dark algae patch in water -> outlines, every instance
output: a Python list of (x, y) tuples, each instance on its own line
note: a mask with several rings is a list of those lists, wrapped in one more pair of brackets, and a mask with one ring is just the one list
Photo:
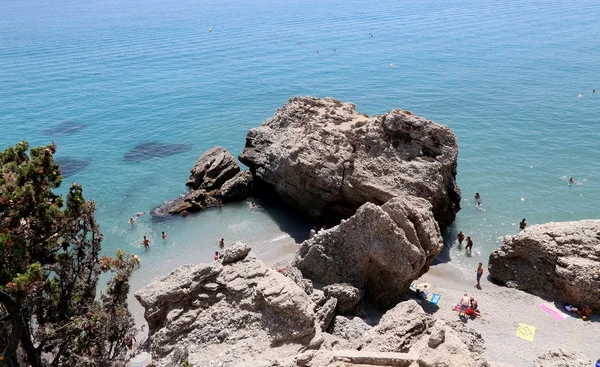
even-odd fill
[(155, 158), (167, 157), (185, 152), (191, 149), (191, 145), (187, 144), (165, 144), (153, 142), (138, 143), (136, 146), (124, 155), (124, 161), (130, 163), (139, 162)]
[(87, 126), (86, 124), (69, 121), (66, 121), (54, 127), (48, 128), (42, 131), (43, 135), (54, 137), (59, 137), (68, 135), (76, 133), (86, 128)]
[(62, 158), (57, 158), (58, 163), (61, 170), (63, 178), (67, 178), (80, 172), (86, 168), (91, 162), (91, 159), (81, 159), (75, 158), (66, 157)]

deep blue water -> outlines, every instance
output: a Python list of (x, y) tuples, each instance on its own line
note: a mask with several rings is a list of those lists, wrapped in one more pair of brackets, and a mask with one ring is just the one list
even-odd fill
[[(484, 260), (504, 235), (516, 233), (518, 222), (525, 216), (529, 224), (600, 217), (599, 125), (600, 95), (589, 90), (600, 87), (600, 3), (596, 1), (563, 2), (547, 1), (414, 1), (388, 0), (373, 2), (349, 0), (292, 1), (242, 0), (214, 1), (44, 1), (4, 0), (0, 2), (0, 144), (1, 148), (26, 138), (33, 144), (59, 143), (58, 156), (71, 164), (65, 183), (82, 182), (87, 197), (97, 201), (99, 222), (105, 235), (104, 249), (112, 254), (118, 247), (141, 255), (143, 263), (135, 284), (139, 285), (181, 263), (211, 260), (218, 238), (247, 240), (263, 255), (285, 251), (285, 231), (300, 237), (308, 224), (277, 209), (250, 209), (246, 202), (188, 217), (155, 223), (145, 214), (132, 229), (126, 221), (138, 211), (147, 211), (184, 191), (189, 171), (202, 151), (219, 144), (237, 155), (242, 151), (247, 131), (272, 115), (291, 95), (329, 96), (356, 103), (358, 111), (370, 114), (384, 113), (393, 108), (404, 108), (450, 127), (457, 133), (460, 148), (458, 181), (464, 195), (462, 209), (452, 230), (462, 230), (476, 240), (472, 257), (452, 247), (450, 261), (465, 268)], [(168, 144), (160, 150), (162, 156), (146, 159), (132, 148), (149, 143)], [(147, 252), (139, 245), (143, 235), (150, 236), (153, 247)], [(474, 205), (473, 194), (480, 191), (484, 202), (481, 210)], [(567, 177), (573, 176), (578, 184), (568, 187)], [(162, 230), (170, 236), (165, 243), (159, 238)]]

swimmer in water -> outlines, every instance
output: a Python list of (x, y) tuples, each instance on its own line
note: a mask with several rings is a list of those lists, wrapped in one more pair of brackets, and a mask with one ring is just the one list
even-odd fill
[(167, 234), (164, 232), (162, 232), (162, 236), (161, 234), (163, 240), (166, 240), (167, 238)]
[(523, 220), (519, 223), (519, 227), (522, 231), (523, 230), (525, 229), (527, 225), (526, 220), (524, 217)]
[(584, 93), (582, 92), (576, 96), (579, 98), (583, 98), (584, 97)]
[(142, 216), (142, 215), (146, 213), (144, 212), (138, 212), (137, 214), (136, 212), (136, 217), (138, 217), (138, 218)]
[(569, 186), (575, 183), (574, 179), (571, 177), (569, 179)]
[(481, 204), (481, 197), (479, 193), (476, 193), (474, 197), (477, 203), (477, 206), (480, 206)]
[(132, 226), (134, 225), (135, 221), (136, 220), (132, 217), (130, 217), (129, 222)]
[(143, 240), (142, 243), (147, 250), (150, 246), (150, 243), (149, 238), (148, 240), (146, 236), (143, 236)]
[(224, 247), (225, 243), (224, 245), (224, 239), (222, 238), (219, 242), (219, 246), (222, 247)]

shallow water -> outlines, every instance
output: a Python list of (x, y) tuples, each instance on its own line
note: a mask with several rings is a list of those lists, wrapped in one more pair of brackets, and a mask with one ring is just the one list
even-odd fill
[[(152, 221), (146, 214), (131, 228), (128, 217), (150, 209), (184, 192), (189, 171), (202, 151), (219, 144), (237, 155), (242, 151), (247, 130), (261, 123), (292, 95), (331, 96), (356, 103), (358, 111), (370, 114), (384, 113), (393, 108), (404, 108), (453, 128), (460, 144), (458, 181), (464, 195), (461, 212), (447, 234), (450, 239), (458, 229), (475, 238), (473, 255), (448, 247), (445, 258), (465, 269), (485, 260), (504, 235), (518, 232), (518, 222), (525, 216), (529, 224), (599, 217), (600, 191), (598, 134), (600, 93), (592, 94), (591, 88), (600, 88), (597, 65), (600, 58), (600, 2), (581, 1), (574, 4), (546, 1), (418, 1), (303, 1), (233, 0), (217, 2), (179, 1), (25, 1), (9, 0), (0, 2), (0, 147), (25, 139), (36, 145), (57, 141), (60, 156), (89, 163), (66, 180), (82, 183), (87, 197), (97, 201), (105, 251), (112, 254), (118, 247), (141, 255), (143, 263), (134, 280), (133, 289), (180, 264), (211, 260), (219, 238), (248, 240), (261, 254), (281, 252), (287, 230), (299, 239), (312, 225), (277, 209), (253, 209), (243, 203), (167, 221)], [(142, 159), (125, 159), (132, 148), (150, 142), (191, 149), (166, 149), (158, 158), (142, 153)], [(153, 246), (146, 252), (140, 244), (143, 235), (149, 235)], [(473, 193), (481, 192), (484, 204), (477, 209)], [(164, 244), (159, 236), (163, 230), (170, 236)], [(569, 176), (575, 177), (576, 185), (567, 185)]]

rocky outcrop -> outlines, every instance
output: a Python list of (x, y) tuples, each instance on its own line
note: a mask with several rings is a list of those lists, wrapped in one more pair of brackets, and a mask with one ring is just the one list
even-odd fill
[(600, 220), (585, 220), (576, 222), (550, 223), (530, 227), (516, 235), (505, 238), (503, 245), (490, 255), (488, 267), (492, 277), (508, 286), (520, 289), (547, 299), (562, 301), (581, 306), (587, 305), (593, 309), (600, 309)]
[(290, 279), (267, 267), (251, 255), (241, 256), (247, 252), (247, 247), (237, 244), (229, 263), (215, 262), (211, 264), (190, 265), (179, 268), (172, 273), (153, 282), (134, 294), (144, 308), (157, 367), (179, 365), (181, 361), (176, 360), (183, 349), (189, 352), (187, 358), (193, 365), (208, 366), (213, 359), (240, 365), (253, 360), (260, 361), (265, 359), (260, 353), (266, 350), (276, 350), (280, 344), (299, 344), (294, 348), (289, 348), (280, 354), (294, 356), (302, 348), (308, 346), (316, 334), (314, 306), (307, 294)]
[(351, 218), (303, 243), (296, 255), (294, 263), (306, 277), (323, 284), (347, 283), (364, 290), (368, 299), (380, 304), (395, 304), (394, 300), (406, 290), (412, 282), (425, 272), (436, 254), (440, 252), (443, 244), (439, 229), (431, 213), (431, 204), (421, 198), (394, 198), (381, 207), (371, 203), (364, 204)]
[(332, 98), (294, 97), (260, 126), (249, 131), (244, 151), (239, 157), (240, 161), (250, 167), (256, 184), (270, 192), (274, 191), (285, 201), (300, 211), (319, 219), (348, 218), (362, 205), (367, 202), (382, 204), (394, 197), (419, 197), (431, 202), (436, 220), (449, 225), (460, 208), (460, 191), (455, 182), (458, 150), (455, 134), (449, 128), (419, 117), (408, 111), (396, 109), (384, 115), (369, 117), (356, 111), (354, 104), (341, 102)]
[(428, 367), (443, 366), (456, 366), (479, 367), (488, 366), (487, 362), (480, 356), (483, 351), (483, 340), (480, 335), (460, 322), (451, 323), (441, 320), (437, 320), (426, 314), (423, 310), (413, 299), (399, 304), (384, 314), (378, 325), (367, 332), (363, 344), (358, 348), (365, 351), (394, 352), (410, 353), (418, 357), (418, 366)]
[[(387, 352), (401, 353), (410, 352), (410, 358), (422, 366), (488, 366), (480, 357), (483, 347), (482, 337), (462, 324), (445, 323), (426, 314), (415, 301), (402, 302), (382, 316), (378, 325), (371, 327), (358, 317), (334, 316), (338, 298), (326, 297), (321, 290), (314, 290), (309, 294), (289, 277), (267, 267), (255, 257), (245, 244), (238, 242), (224, 250), (224, 258), (211, 264), (189, 265), (181, 267), (165, 277), (158, 278), (134, 295), (145, 309), (145, 315), (149, 328), (148, 348), (152, 351), (154, 365), (158, 367), (179, 366), (184, 359), (196, 366), (346, 366), (346, 361), (336, 365), (336, 360), (389, 360), (398, 359)], [(292, 266), (290, 273), (297, 278), (299, 274)], [(312, 302), (315, 297), (319, 299), (319, 304)]]
[(191, 171), (191, 175), (186, 185), (193, 190), (202, 189), (210, 191), (220, 188), (225, 182), (233, 177), (240, 172), (240, 168), (234, 157), (225, 149), (218, 146), (216, 146), (203, 153)]
[(249, 171), (240, 172), (240, 168), (236, 160), (226, 149), (217, 146), (210, 149), (201, 155), (191, 172), (190, 178), (186, 184), (191, 190), (175, 199), (167, 201), (150, 213), (154, 216), (167, 216), (177, 214), (183, 214), (201, 210), (205, 208), (215, 207), (219, 205), (219, 201), (229, 202), (243, 200), (252, 195), (253, 189), (253, 180)]
[(238, 173), (232, 178), (225, 182), (221, 187), (218, 196), (225, 202), (231, 202), (243, 200), (251, 196), (253, 189), (253, 177), (249, 171), (243, 171)]

